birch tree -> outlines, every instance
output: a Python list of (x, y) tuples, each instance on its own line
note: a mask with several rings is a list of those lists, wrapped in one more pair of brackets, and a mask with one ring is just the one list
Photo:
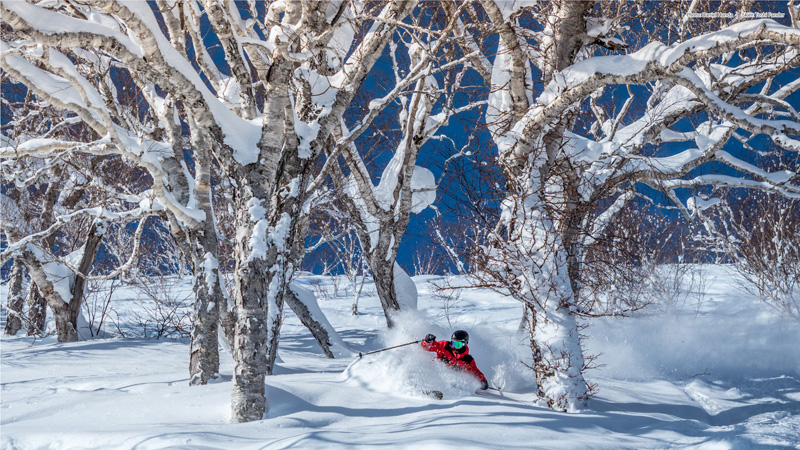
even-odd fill
[[(578, 410), (589, 389), (583, 374), (586, 360), (581, 349), (578, 318), (595, 314), (581, 295), (581, 267), (585, 250), (634, 196), (661, 191), (689, 217), (684, 192), (719, 185), (770, 190), (793, 198), (800, 194), (794, 170), (766, 171), (760, 150), (747, 143), (766, 137), (774, 144), (771, 153), (797, 156), (800, 130), (797, 113), (788, 98), (800, 87), (796, 77), (780, 77), (797, 67), (800, 35), (792, 15), (789, 27), (768, 19), (747, 21), (735, 18), (710, 26), (683, 20), (684, 11), (665, 7), (669, 27), (655, 32), (639, 18), (655, 13), (644, 5), (633, 7), (630, 15), (608, 3), (555, 1), (530, 7), (523, 2), (481, 1), (481, 6), (500, 38), (491, 68), (491, 91), (486, 117), (498, 150), (498, 160), (507, 181), (500, 222), (489, 234), (491, 242), (483, 256), (485, 278), (501, 287), (527, 307), (534, 369), (540, 396), (555, 410)], [(533, 86), (542, 86), (535, 96)]]

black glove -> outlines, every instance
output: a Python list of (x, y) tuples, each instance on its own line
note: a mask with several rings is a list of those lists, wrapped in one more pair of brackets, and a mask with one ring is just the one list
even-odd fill
[(481, 380), (481, 390), (487, 390), (488, 388), (488, 382), (485, 380)]
[(424, 339), (424, 341), (430, 343), (434, 341), (435, 341), (436, 337), (432, 334), (427, 334)]

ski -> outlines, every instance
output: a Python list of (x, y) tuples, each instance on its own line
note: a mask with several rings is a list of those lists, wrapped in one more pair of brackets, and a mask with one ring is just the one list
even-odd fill
[(423, 394), (435, 399), (442, 400), (443, 398), (443, 394), (441, 391), (435, 390), (426, 390), (428, 391), (423, 391)]
[(476, 390), (475, 393), (477, 396), (489, 398), (499, 400), (503, 400), (513, 402), (526, 404), (531, 405), (535, 405), (537, 402), (529, 400), (529, 395), (523, 394), (503, 392), (498, 390)]
[(479, 396), (497, 399), (508, 400), (518, 402), (518, 400), (508, 397), (499, 391), (479, 390), (475, 390), (475, 394)]

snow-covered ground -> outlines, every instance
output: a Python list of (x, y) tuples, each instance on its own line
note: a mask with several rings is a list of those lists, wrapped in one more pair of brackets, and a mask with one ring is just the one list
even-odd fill
[[(388, 333), (374, 290), (368, 285), (359, 305), (360, 316), (351, 316), (351, 299), (341, 283), (336, 296), (329, 278), (305, 277), (301, 281), (320, 295), (320, 305), (353, 353), (334, 360), (324, 359), (309, 333), (287, 312), (275, 375), (266, 378), (269, 410), (263, 421), (244, 424), (228, 424), (232, 366), (229, 354), (224, 352), (220, 380), (205, 387), (188, 387), (188, 344), (179, 340), (99, 339), (69, 344), (56, 344), (55, 338), (1, 337), (0, 430), (2, 449), (215, 448), (355, 448), (381, 445), (392, 448), (527, 448), (558, 449), (597, 448), (800, 449), (800, 324), (781, 319), (773, 310), (743, 293), (723, 267), (707, 267), (707, 290), (664, 312), (649, 310), (633, 318), (596, 319), (587, 330), (587, 351), (603, 366), (587, 373), (587, 379), (599, 387), (585, 411), (571, 414), (554, 412), (531, 401), (532, 375), (524, 365), (530, 358), (525, 336), (516, 333), (522, 309), (518, 303), (487, 291), (464, 290), (447, 300), (432, 294), (429, 283), (437, 277), (415, 277), (420, 296), (418, 313), (407, 315), (399, 328)], [(474, 395), (475, 381), (446, 370), (415, 345), (367, 356), (351, 365), (358, 353), (416, 340), (430, 331), (443, 339), (459, 327), (470, 331), (470, 350), (492, 385), (504, 388), (501, 396)], [(135, 308), (141, 306), (130, 289), (117, 289), (114, 304), (123, 324), (134, 330)], [(431, 399), (420, 392), (431, 388), (444, 391), (444, 400)], [(189, 286), (184, 283), (177, 288), (184, 297)]]

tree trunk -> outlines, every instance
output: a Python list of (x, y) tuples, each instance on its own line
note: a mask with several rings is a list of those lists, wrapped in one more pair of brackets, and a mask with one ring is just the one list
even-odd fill
[(298, 299), (295, 293), (289, 290), (284, 297), (285, 302), (292, 310), (301, 322), (311, 333), (327, 358), (334, 359), (335, 357), (330, 348), (331, 346), (330, 337), (327, 331), (318, 321), (314, 319), (307, 306)]
[(579, 409), (588, 392), (588, 387), (582, 375), (584, 361), (575, 310), (577, 295), (573, 290), (573, 281), (570, 275), (569, 254), (563, 240), (564, 218), (551, 212), (550, 207), (565, 204), (559, 192), (553, 189), (544, 189), (547, 172), (536, 165), (543, 165), (544, 159), (538, 154), (530, 177), (513, 178), (510, 186), (511, 192), (504, 206), (503, 214), (507, 219), (508, 242), (501, 245), (505, 252), (504, 264), (511, 277), (513, 295), (526, 305), (528, 325), (534, 370), (539, 393), (551, 408), (562, 411), (573, 411)]
[(284, 298), (286, 303), (298, 317), (302, 324), (308, 328), (323, 351), (327, 358), (335, 359), (334, 347), (341, 351), (347, 351), (343, 343), (322, 312), (319, 308), (314, 293), (306, 289), (293, 284), (286, 292)]
[[(29, 336), (42, 335), (45, 331), (48, 299), (37, 283), (32, 283), (27, 300), (28, 304), (29, 328), (27, 334)], [(54, 221), (54, 207), (58, 199), (61, 186), (61, 177), (63, 173), (63, 168), (58, 168), (54, 169), (53, 178), (45, 192), (40, 217), (42, 230), (50, 227)], [(55, 234), (52, 234), (45, 238), (43, 242), (46, 249), (51, 250), (55, 241)], [(30, 263), (42, 265), (34, 258), (29, 261), (25, 261), (26, 265)], [(34, 278), (32, 269), (28, 266), (28, 271), (32, 279)]]
[(38, 336), (43, 334), (45, 330), (47, 315), (47, 301), (41, 294), (36, 284), (32, 282), (30, 284), (27, 298), (28, 310), (28, 321), (27, 336)]
[[(346, 88), (339, 91), (329, 110), (322, 115), (313, 103), (310, 89), (300, 89), (293, 103), (289, 97), (290, 82), (295, 66), (278, 54), (273, 61), (266, 78), (266, 93), (258, 162), (245, 165), (227, 164), (226, 170), (237, 186), (235, 193), (236, 214), (235, 279), (234, 296), (235, 308), (234, 371), (232, 409), (232, 422), (260, 421), (266, 409), (264, 382), (266, 373), (270, 373), (275, 360), (282, 317), (283, 300), (297, 262), (294, 257), (296, 246), (302, 245), (305, 237), (300, 223), (315, 163), (332, 130), (336, 126), (392, 34), (394, 26), (378, 22), (363, 44), (363, 55)], [(325, 31), (313, 29), (326, 24), (323, 10), (311, 11), (319, 5), (311, 3), (287, 2), (282, 22), (294, 24), (301, 20), (310, 20), (315, 24), (307, 29), (308, 36)], [(299, 120), (308, 123), (315, 122), (317, 130), (301, 158), (299, 151), (300, 141), (294, 131)], [(387, 16), (403, 18), (414, 5), (409, 2), (392, 2), (387, 5)]]
[(95, 222), (90, 226), (84, 246), (84, 251), (80, 262), (78, 266), (78, 273), (74, 275), (74, 279), (71, 288), (71, 298), (68, 307), (68, 311), (70, 322), (73, 326), (77, 334), (78, 330), (78, 318), (81, 313), (81, 309), (85, 288), (86, 281), (82, 274), (88, 274), (93, 264), (103, 238), (105, 230), (105, 225)]
[[(588, 387), (582, 375), (584, 361), (578, 327), (573, 307), (580, 294), (580, 264), (577, 245), (580, 222), (578, 210), (580, 195), (575, 184), (577, 178), (566, 161), (559, 162), (566, 131), (574, 120), (574, 114), (567, 114), (551, 127), (551, 131), (543, 136), (547, 162), (538, 173), (533, 173), (532, 177), (541, 177), (543, 187), (548, 178), (557, 180), (563, 191), (557, 193), (546, 191), (541, 194), (547, 205), (558, 205), (560, 216), (548, 217), (553, 224), (547, 232), (560, 234), (559, 239), (554, 239), (548, 252), (551, 260), (548, 293), (551, 298), (545, 302), (544, 307), (534, 319), (535, 325), (531, 327), (532, 340), (538, 344), (533, 349), (537, 380), (537, 385), (551, 408), (563, 411), (573, 411), (578, 409), (588, 395)], [(586, 17), (594, 2), (564, 0), (556, 3), (553, 44), (547, 55), (550, 68), (543, 73), (545, 83), (549, 82), (556, 73), (571, 65), (582, 46), (586, 30)], [(543, 219), (548, 216), (547, 210), (543, 207), (539, 214)]]
[[(284, 278), (285, 264), (278, 265), (278, 252), (269, 227), (276, 227), (275, 218), (280, 217), (271, 201), (272, 193), (277, 191), (281, 178), (278, 170), (292, 170), (283, 165), (288, 146), (296, 149), (296, 143), (290, 146), (286, 139), (291, 139), (294, 119), (290, 109), (291, 105), (287, 88), (290, 79), (291, 63), (279, 58), (274, 61), (270, 71), (267, 100), (264, 108), (259, 163), (233, 169), (231, 175), (239, 185), (235, 191), (236, 223), (234, 298), (234, 336), (233, 349), (234, 367), (232, 405), (232, 423), (261, 420), (267, 407), (264, 385), (265, 374), (271, 372), (270, 353), (274, 362), (275, 349), (269, 349), (270, 341), (276, 339), (275, 331), (279, 330), (282, 295), (276, 281)], [(286, 19), (297, 20), (300, 16), (299, 4), (291, 2), (287, 6)], [(288, 229), (284, 226), (284, 234), (276, 240), (284, 244)], [(292, 249), (282, 249), (284, 256)]]
[[(41, 299), (42, 303), (36, 310), (36, 314), (40, 311), (45, 311), (47, 306), (49, 306), (53, 314), (56, 326), (58, 342), (72, 342), (77, 341), (78, 337), (77, 332), (77, 320), (71, 320), (69, 306), (67, 302), (63, 299), (60, 293), (56, 292), (54, 283), (48, 279), (47, 274), (43, 268), (41, 262), (29, 251), (25, 251), (22, 256), (30, 274), (33, 282), (31, 288), (31, 292), (36, 292), (36, 296)], [(32, 307), (28, 316), (33, 316), (34, 308)], [(32, 335), (30, 329), (28, 335)]]
[(226, 304), (219, 278), (219, 267), (216, 255), (216, 232), (205, 232), (205, 236), (213, 236), (214, 243), (207, 246), (198, 244), (193, 253), (193, 288), (195, 297), (194, 306), (194, 320), (191, 333), (190, 352), (190, 385), (205, 385), (208, 381), (217, 377), (220, 363), (219, 352), (219, 341), (220, 309)]
[(397, 299), (397, 293), (395, 288), (393, 264), (389, 264), (383, 260), (383, 254), (377, 254), (370, 255), (370, 270), (372, 271), (374, 284), (383, 309), (388, 327), (393, 328), (395, 324), (394, 317), (400, 310), (400, 305)]
[[(299, 159), (296, 146), (283, 149), (279, 171), (275, 175), (269, 196), (262, 191), (255, 196), (249, 186), (266, 184), (257, 166), (247, 177), (248, 183), (239, 189), (240, 197), (237, 202), (236, 274), (234, 296), (236, 311), (234, 354), (235, 365), (232, 421), (237, 422), (260, 420), (266, 408), (263, 383), (265, 374), (271, 374), (275, 363), (282, 320), (283, 302), (291, 279), (297, 266), (297, 246), (302, 245), (305, 239), (304, 228), (301, 223), (303, 205), (307, 196), (306, 191), (313, 167), (313, 161)], [(286, 186), (296, 182), (299, 188), (295, 196), (283, 194)], [(272, 210), (266, 209), (272, 202)]]
[(8, 291), (8, 297), (7, 310), (8, 308), (7, 322), (4, 331), (5, 335), (15, 335), (22, 328), (23, 320), (23, 309), (25, 297), (22, 292), (24, 285), (24, 271), (23, 264), (19, 261), (15, 259), (13, 265)]
[[(578, 241), (580, 222), (580, 198), (576, 184), (577, 176), (562, 153), (566, 132), (574, 122), (574, 113), (567, 113), (552, 121), (543, 135), (535, 137), (537, 142), (528, 150), (512, 153), (502, 162), (508, 182), (509, 195), (506, 206), (508, 237), (508, 271), (516, 274), (524, 282), (514, 287), (514, 295), (526, 305), (534, 370), (539, 393), (553, 409), (564, 411), (576, 410), (587, 396), (588, 388), (582, 374), (584, 363), (575, 309), (580, 291), (580, 265)], [(560, 0), (550, 3), (553, 12), (546, 17), (552, 30), (552, 41), (545, 51), (546, 66), (542, 68), (542, 81), (546, 86), (558, 72), (571, 65), (582, 46), (586, 31), (586, 15), (594, 3), (589, 1)]]
[[(80, 315), (85, 283), (85, 279), (81, 274), (89, 273), (103, 237), (103, 230), (97, 222), (93, 222), (87, 234), (78, 268), (79, 273), (70, 273), (69, 278), (69, 298), (63, 298), (64, 292), (57, 289), (53, 280), (49, 278), (42, 259), (47, 257), (38, 249), (36, 253), (29, 249), (22, 252), (19, 258), (26, 266), (32, 280), (29, 299), (34, 295), (41, 299), (42, 304), (31, 307), (29, 314), (32, 324), (39, 319), (39, 314), (46, 310), (44, 302), (53, 312), (59, 342), (73, 342), (78, 340), (78, 319)], [(56, 271), (68, 271), (67, 267), (63, 266)], [(55, 261), (48, 261), (48, 264), (61, 264)], [(45, 318), (43, 313), (40, 318)]]
[(209, 380), (217, 377), (219, 370), (219, 337), (220, 311), (227, 308), (227, 303), (223, 292), (219, 272), (217, 231), (211, 202), (209, 149), (202, 131), (190, 118), (193, 145), (195, 149), (196, 169), (194, 195), (197, 207), (206, 213), (200, 229), (191, 230), (189, 234), (193, 272), (194, 308), (194, 320), (191, 333), (190, 356), (190, 385), (205, 385)]
[(250, 244), (258, 245), (260, 240), (256, 230), (262, 216), (256, 213), (265, 211), (262, 202), (252, 196), (240, 194), (237, 210), (237, 236), (235, 254), (236, 264), (234, 285), (235, 301), (235, 328), (233, 348), (234, 365), (231, 421), (237, 423), (261, 420), (266, 409), (264, 381), (267, 371), (267, 345), (268, 309), (267, 296), (269, 286), (266, 275), (270, 271), (264, 255), (253, 255), (253, 248)]
[(533, 356), (533, 366), (540, 395), (544, 398), (550, 408), (561, 411), (576, 411), (583, 405), (589, 389), (582, 375), (584, 360), (576, 317), (571, 312), (568, 305), (562, 305), (553, 309), (549, 308), (543, 314), (531, 308), (528, 314), (529, 327), (532, 331), (530, 340)]
[(78, 342), (77, 316), (72, 315), (68, 304), (62, 302), (61, 304), (55, 305), (51, 303), (51, 308), (55, 322), (58, 342)]
[(220, 338), (224, 337), (230, 345), (232, 349), (235, 336), (235, 315), (233, 309), (228, 310), (228, 300), (227, 295), (223, 297), (220, 309), (220, 326), (223, 336), (220, 336)]
[(55, 298), (51, 298), (50, 305), (55, 318), (58, 342), (74, 342), (79, 340), (78, 320), (81, 310), (85, 284), (85, 279), (82, 274), (88, 274), (92, 266), (103, 237), (104, 228), (95, 221), (90, 227), (84, 245), (83, 254), (77, 268), (78, 272), (73, 277), (70, 290), (71, 296), (69, 303), (65, 303)]

